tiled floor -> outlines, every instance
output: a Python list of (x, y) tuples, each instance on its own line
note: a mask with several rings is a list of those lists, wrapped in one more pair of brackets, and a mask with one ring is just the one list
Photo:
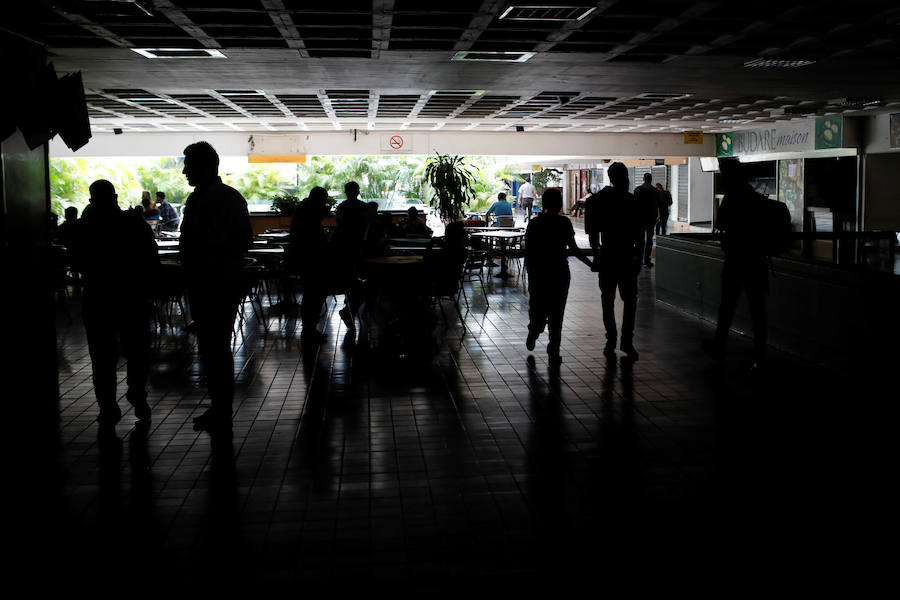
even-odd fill
[(845, 410), (849, 384), (795, 358), (774, 353), (770, 374), (757, 378), (748, 375), (749, 344), (736, 339), (724, 367), (713, 367), (699, 351), (699, 341), (711, 327), (653, 301), (653, 273), (642, 273), (636, 342), (641, 359), (631, 367), (602, 358), (604, 335), (595, 276), (573, 260), (560, 370), (549, 369), (540, 339), (532, 364), (524, 345), (528, 303), (519, 281), (493, 279), (489, 284), (490, 309), (477, 292), (464, 332), (452, 319), (433, 356), (373, 356), (354, 345), (330, 300), (327, 342), (316, 351), (299, 345), (299, 323), (272, 315), (266, 337), (252, 317), (236, 340), (237, 395), (233, 439), (219, 440), (192, 430), (191, 419), (205, 408), (204, 389), (190, 338), (162, 335), (151, 379), (152, 426), (139, 432), (129, 409), (117, 428), (117, 439), (98, 439), (88, 353), (74, 302), (75, 325), (59, 318), (60, 387), (57, 460), (60, 475), (48, 474), (50, 537), (42, 560), (71, 582), (99, 575), (128, 590), (179, 583), (235, 590), (244, 585), (368, 591), (379, 589), (474, 592), (554, 590), (569, 597), (587, 580), (602, 590), (615, 581), (666, 586), (678, 580), (710, 583), (715, 574), (732, 574), (737, 582), (787, 573), (800, 576), (807, 562), (824, 569), (834, 544), (855, 540), (856, 528), (837, 524), (870, 474), (853, 464), (847, 443), (860, 420)]

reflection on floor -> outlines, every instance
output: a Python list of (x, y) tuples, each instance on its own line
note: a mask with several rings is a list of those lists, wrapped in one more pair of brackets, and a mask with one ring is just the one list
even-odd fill
[(641, 359), (632, 366), (603, 358), (604, 333), (595, 276), (575, 261), (559, 371), (549, 369), (540, 339), (532, 361), (525, 347), (527, 299), (517, 279), (489, 281), (489, 310), (478, 292), (462, 330), (450, 306), (436, 357), (369, 356), (345, 329), (334, 306), (329, 306), (327, 342), (318, 348), (300, 347), (299, 322), (272, 314), (267, 337), (251, 315), (235, 342), (238, 387), (233, 439), (221, 440), (193, 431), (190, 420), (205, 408), (204, 389), (191, 337), (162, 335), (151, 382), (152, 425), (145, 431), (135, 430), (129, 408), (112, 439), (98, 439), (88, 353), (74, 302), (75, 324), (59, 321), (60, 381), (57, 478), (48, 475), (47, 549), (40, 561), (76, 586), (83, 575), (141, 589), (178, 583), (233, 590), (245, 585), (368, 591), (379, 587), (436, 591), (566, 590), (575, 581), (675, 584), (676, 578), (709, 582), (714, 574), (803, 577), (806, 568), (826, 569), (838, 544), (855, 540), (856, 530), (838, 521), (871, 473), (851, 462), (854, 413), (843, 409), (845, 383), (798, 359), (775, 354), (767, 376), (749, 375), (749, 343), (735, 339), (727, 363), (717, 369), (699, 352), (699, 341), (711, 327), (653, 302), (653, 273), (643, 272), (636, 341)]

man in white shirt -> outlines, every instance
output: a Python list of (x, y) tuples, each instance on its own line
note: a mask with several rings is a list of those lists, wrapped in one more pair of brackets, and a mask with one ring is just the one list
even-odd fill
[(518, 199), (521, 199), (520, 205), (524, 208), (526, 221), (531, 219), (534, 200), (537, 196), (537, 190), (530, 182), (530, 180), (526, 180), (519, 188), (518, 193)]

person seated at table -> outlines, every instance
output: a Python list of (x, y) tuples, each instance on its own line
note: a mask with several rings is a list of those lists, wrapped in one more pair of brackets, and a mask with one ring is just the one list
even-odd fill
[(487, 221), (492, 214), (494, 217), (494, 224), (498, 226), (512, 226), (513, 222), (513, 211), (512, 207), (508, 201), (506, 193), (499, 193), (498, 198), (485, 213), (485, 218)]
[(159, 214), (161, 223), (161, 229), (165, 231), (177, 231), (180, 224), (180, 219), (177, 212), (174, 207), (165, 200), (166, 194), (161, 191), (156, 191), (156, 206), (159, 210)]
[(301, 335), (305, 341), (320, 341), (322, 336), (317, 329), (322, 307), (328, 295), (329, 281), (332, 267), (328, 245), (321, 219), (329, 212), (327, 201), (328, 197), (327, 190), (321, 187), (314, 187), (310, 192), (309, 197), (300, 202), (291, 220), (288, 250), (288, 264), (290, 269), (299, 275), (303, 286), (303, 296), (300, 309), (301, 320), (303, 328)]
[(433, 232), (427, 225), (420, 220), (418, 210), (413, 206), (407, 210), (407, 217), (398, 224), (403, 237), (431, 237)]
[(568, 250), (579, 260), (591, 269), (592, 262), (584, 257), (576, 244), (574, 230), (570, 220), (561, 214), (562, 204), (562, 194), (558, 189), (552, 188), (545, 191), (542, 198), (543, 212), (529, 223), (526, 233), (526, 263), (528, 271), (529, 321), (526, 346), (529, 351), (533, 351), (538, 337), (549, 324), (549, 340), (547, 352), (552, 366), (561, 362), (560, 348), (563, 319), (570, 281)]
[(362, 257), (366, 258), (384, 255), (387, 239), (387, 231), (382, 220), (379, 219), (378, 208), (378, 203), (374, 201), (367, 202), (366, 221), (366, 230), (363, 238)]
[(153, 202), (149, 191), (143, 191), (141, 200), (143, 216), (145, 220), (160, 221), (160, 211)]

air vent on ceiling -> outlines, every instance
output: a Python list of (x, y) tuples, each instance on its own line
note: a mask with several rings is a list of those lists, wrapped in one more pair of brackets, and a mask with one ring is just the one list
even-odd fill
[(513, 62), (520, 63), (528, 60), (536, 54), (533, 52), (517, 52), (495, 51), (459, 51), (452, 58), (453, 61), (477, 61), (500, 62)]
[(510, 5), (498, 18), (505, 20), (530, 21), (579, 21), (587, 17), (596, 10), (596, 6), (573, 5), (565, 6), (533, 5)]
[(130, 48), (135, 52), (147, 58), (154, 59), (198, 59), (221, 58), (227, 58), (221, 51), (214, 49), (163, 48)]
[(792, 59), (794, 60), (784, 59), (772, 59), (756, 58), (743, 63), (743, 67), (754, 68), (795, 68), (807, 66), (814, 64), (816, 61), (812, 60)]

